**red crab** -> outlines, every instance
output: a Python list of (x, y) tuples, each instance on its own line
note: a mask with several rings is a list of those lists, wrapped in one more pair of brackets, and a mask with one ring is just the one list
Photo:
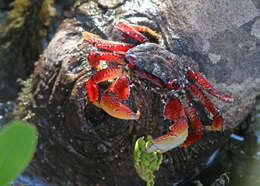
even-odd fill
[[(147, 148), (147, 152), (152, 152), (156, 151), (165, 152), (174, 148), (180, 145), (187, 146), (199, 140), (202, 136), (202, 129), (213, 130), (220, 130), (222, 125), (223, 119), (218, 109), (208, 98), (204, 92), (205, 92), (227, 102), (233, 102), (233, 97), (217, 91), (202, 75), (188, 67), (186, 67), (179, 57), (162, 48), (156, 44), (148, 42), (147, 37), (140, 32), (151, 35), (159, 40), (159, 35), (146, 26), (134, 25), (129, 25), (120, 21), (115, 25), (119, 30), (133, 39), (137, 44), (104, 40), (95, 35), (88, 32), (83, 32), (82, 34), (86, 42), (102, 50), (100, 51), (93, 51), (88, 55), (88, 59), (93, 68), (98, 68), (99, 62), (102, 60), (109, 62), (117, 63), (118, 65), (97, 71), (96, 74), (90, 77), (87, 82), (87, 88), (89, 99), (92, 103), (99, 107), (112, 116), (121, 119), (139, 119), (140, 112), (135, 113), (127, 106), (119, 101), (122, 100), (127, 100), (129, 95), (129, 79), (124, 70), (126, 65), (134, 73), (138, 75), (140, 79), (144, 79), (161, 91), (157, 92), (164, 93), (167, 100), (164, 110), (164, 118), (174, 121), (170, 128), (170, 132), (154, 140), (152, 144)], [(192, 100), (190, 95), (196, 97), (213, 115), (212, 125), (203, 127), (197, 114), (195, 109), (192, 104)], [(99, 98), (98, 82), (116, 79), (103, 94), (101, 98)], [(188, 130), (188, 122), (191, 122), (192, 130)]]

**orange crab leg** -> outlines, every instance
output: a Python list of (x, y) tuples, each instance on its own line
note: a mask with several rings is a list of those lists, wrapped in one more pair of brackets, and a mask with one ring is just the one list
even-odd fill
[(201, 130), (202, 126), (202, 125), (198, 116), (196, 110), (193, 106), (191, 98), (187, 95), (183, 98), (182, 99), (183, 103), (186, 116), (188, 116), (189, 119), (192, 125), (193, 130), (197, 130), (197, 131)]
[(120, 23), (119, 21), (116, 25), (119, 30), (128, 35), (134, 38), (140, 42), (142, 43), (148, 39), (145, 36), (139, 32), (132, 26), (124, 23), (120, 21)]
[(101, 99), (100, 104), (101, 108), (110, 115), (116, 118), (128, 120), (135, 120), (139, 119), (140, 114), (139, 111), (136, 113), (133, 112), (130, 108), (125, 105), (121, 103), (120, 104), (119, 98), (116, 97), (111, 91), (107, 90), (108, 91), (105, 91)]
[(202, 135), (202, 130), (201, 132), (202, 125), (198, 116), (196, 112), (196, 110), (192, 105), (191, 99), (190, 97), (186, 95), (182, 100), (183, 100), (184, 108), (186, 114), (189, 119), (191, 124), (192, 124), (192, 131), (189, 131), (188, 137), (187, 138), (183, 144), (180, 146), (184, 146), (186, 147), (192, 144), (201, 139)]
[(125, 59), (125, 54), (113, 52), (97, 51), (92, 51), (88, 56), (89, 63), (90, 63), (92, 67), (97, 67), (99, 65), (99, 61), (101, 60), (105, 60), (109, 62), (115, 62), (119, 64), (124, 65), (126, 64)]
[(98, 101), (98, 87), (97, 83), (93, 81), (92, 77), (90, 77), (87, 82), (86, 87), (88, 94), (89, 99), (91, 102), (95, 102)]
[(189, 77), (190, 77), (196, 82), (205, 90), (210, 94), (226, 102), (232, 102), (230, 103), (234, 102), (234, 100), (232, 96), (225, 94), (216, 90), (203, 76), (199, 73), (193, 70), (189, 69), (188, 72)]
[(153, 30), (146, 26), (140, 25), (130, 25), (138, 31), (141, 32), (145, 32), (149, 34), (158, 40), (160, 39), (159, 33), (158, 35), (154, 30)]
[(110, 41), (102, 39), (95, 37), (97, 36), (88, 32), (82, 32), (82, 34), (85, 40), (90, 44), (98, 48), (107, 50), (116, 51), (120, 51), (125, 52), (129, 50), (130, 48), (134, 47), (134, 45), (127, 43), (122, 42)]
[(175, 122), (170, 128), (172, 131), (154, 140), (153, 140), (152, 144), (148, 147), (146, 151), (149, 152), (153, 152), (157, 151), (158, 152), (162, 152), (162, 153), (170, 150), (182, 144), (186, 139), (188, 135), (188, 123), (186, 118), (180, 118), (175, 121)]
[(223, 119), (220, 113), (220, 112), (214, 105), (204, 94), (195, 84), (191, 84), (188, 88), (189, 91), (198, 99), (199, 99), (202, 104), (205, 105), (208, 110), (213, 114), (213, 117), (212, 126), (207, 126), (206, 128), (209, 130), (220, 130), (223, 122)]

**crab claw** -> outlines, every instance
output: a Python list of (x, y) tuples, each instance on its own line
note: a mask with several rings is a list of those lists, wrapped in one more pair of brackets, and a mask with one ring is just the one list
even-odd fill
[(139, 119), (140, 114), (139, 111), (135, 113), (128, 107), (120, 102), (120, 99), (124, 99), (124, 100), (128, 99), (129, 95), (129, 81), (127, 77), (125, 76), (119, 76), (116, 81), (114, 81), (111, 85), (104, 93), (101, 99), (100, 104), (101, 108), (110, 115), (117, 118), (121, 119), (130, 120), (134, 120)]
[(120, 104), (119, 98), (117, 98), (110, 90), (106, 90), (108, 91), (105, 91), (101, 99), (100, 104), (101, 108), (110, 115), (116, 118), (128, 120), (135, 120), (139, 119), (140, 114), (139, 110), (136, 114), (130, 108), (125, 105), (121, 103)]
[(187, 119), (185, 115), (184, 107), (178, 98), (174, 97), (171, 97), (171, 98), (168, 102), (164, 110), (164, 115), (165, 119), (175, 120), (174, 124), (170, 127), (171, 132), (168, 133), (154, 140), (153, 140), (152, 144), (148, 147), (146, 151), (149, 152), (156, 152), (154, 151), (161, 152), (165, 152), (170, 150), (182, 144), (186, 139), (188, 135), (188, 123)]
[(95, 102), (98, 101), (99, 95), (98, 85), (97, 84), (101, 82), (117, 78), (118, 77), (123, 73), (123, 69), (120, 67), (109, 67), (111, 68), (104, 69), (100, 71), (98, 71), (95, 75), (95, 76), (89, 78), (86, 86), (89, 98), (89, 99), (91, 102)]
[(152, 144), (148, 147), (146, 151), (150, 153), (153, 152), (160, 152), (162, 153), (170, 150), (182, 144), (186, 139), (188, 135), (188, 122), (186, 118), (180, 118), (175, 121), (175, 122), (170, 128), (172, 131), (154, 140), (153, 140)]
[(129, 88), (129, 81), (127, 77), (125, 76), (121, 76), (119, 77), (118, 77), (116, 81), (113, 82), (109, 88), (113, 93), (114, 94), (120, 99), (127, 100), (129, 96), (130, 91)]

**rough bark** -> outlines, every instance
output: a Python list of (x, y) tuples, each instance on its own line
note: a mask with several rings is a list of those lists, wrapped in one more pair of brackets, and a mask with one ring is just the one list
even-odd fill
[[(31, 166), (34, 172), (41, 176), (49, 183), (60, 185), (64, 184), (81, 185), (144, 185), (143, 181), (138, 177), (133, 166), (133, 146), (137, 137), (149, 135), (156, 137), (166, 132), (171, 123), (163, 119), (163, 107), (160, 96), (138, 84), (132, 87), (129, 102), (131, 107), (141, 110), (141, 118), (136, 121), (125, 121), (114, 118), (94, 106), (88, 101), (84, 83), (92, 73), (90, 66), (87, 60), (87, 55), (92, 48), (82, 41), (81, 31), (85, 30), (95, 33), (106, 39), (116, 40), (120, 39), (114, 26), (115, 20), (122, 19), (131, 23), (146, 25), (157, 31), (162, 37), (160, 45), (172, 52), (181, 56), (185, 55), (193, 63), (196, 70), (205, 75), (210, 82), (219, 90), (231, 93), (235, 99), (234, 104), (227, 104), (213, 98), (212, 99), (222, 112), (224, 117), (224, 130), (220, 132), (205, 132), (202, 140), (187, 148), (177, 148), (164, 154), (164, 161), (157, 175), (156, 181), (157, 185), (170, 185), (187, 179), (193, 176), (206, 165), (210, 155), (227, 139), (230, 131), (240, 123), (250, 110), (260, 92), (260, 52), (259, 2), (249, 0), (223, 1), (196, 0), (192, 1), (175, 0), (171, 1), (137, 1), (113, 1), (108, 4), (103, 0), (98, 4), (91, 2), (80, 5), (76, 10), (74, 18), (65, 20), (36, 65), (33, 80), (33, 104), (36, 115), (36, 122), (39, 132), (39, 146)], [(177, 40), (173, 39), (176, 35), (181, 38)], [(108, 85), (104, 84), (100, 88), (104, 88)], [(205, 118), (203, 122), (209, 122)]]

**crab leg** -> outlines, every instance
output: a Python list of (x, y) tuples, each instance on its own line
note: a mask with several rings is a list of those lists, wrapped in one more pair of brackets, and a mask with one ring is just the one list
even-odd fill
[(96, 68), (99, 64), (100, 59), (101, 60), (105, 60), (109, 62), (115, 62), (122, 65), (126, 64), (125, 59), (125, 54), (114, 52), (97, 51), (92, 51), (88, 56), (89, 63), (90, 63), (92, 67)]
[(147, 40), (148, 40), (144, 35), (139, 32), (132, 26), (124, 23), (120, 21), (116, 24), (116, 25), (119, 30), (128, 35), (134, 38), (140, 42), (142, 43)]
[(98, 86), (96, 82), (94, 81), (93, 81), (92, 77), (90, 77), (87, 82), (86, 87), (88, 94), (89, 99), (91, 102), (95, 102), (98, 101), (98, 93), (99, 95), (98, 90)]
[(172, 97), (168, 103), (167, 104), (164, 110), (164, 117), (171, 120), (175, 120), (174, 124), (170, 127), (170, 132), (154, 140), (153, 141), (151, 145), (147, 148), (147, 152), (152, 152), (156, 151), (161, 152), (165, 152), (170, 150), (182, 144), (186, 139), (188, 135), (188, 122), (185, 113), (183, 105), (181, 103), (178, 98)]
[(189, 131), (188, 137), (187, 138), (182, 145), (182, 146), (186, 146), (185, 147), (190, 145), (201, 139), (202, 135), (202, 130), (201, 132), (202, 125), (198, 116), (196, 112), (196, 110), (192, 105), (191, 99), (190, 97), (186, 95), (182, 100), (183, 100), (184, 109), (186, 114), (189, 119), (191, 124), (192, 124), (192, 131)]
[(136, 29), (136, 30), (141, 32), (145, 32), (149, 34), (158, 40), (160, 39), (159, 33), (158, 35), (154, 30), (153, 30), (146, 26), (140, 25), (131, 25), (132, 27)]
[(127, 43), (122, 42), (110, 41), (98, 38), (97, 36), (91, 33), (87, 32), (82, 32), (82, 34), (84, 38), (87, 42), (95, 47), (102, 49), (114, 51), (118, 51), (125, 52), (129, 50), (130, 48), (134, 47), (134, 45)]
[(123, 72), (123, 68), (121, 67), (110, 67), (108, 68), (107, 68), (97, 72), (93, 78), (93, 80), (97, 83), (98, 83), (109, 80), (114, 79), (120, 76)]
[(109, 67), (111, 68), (104, 69), (100, 71), (97, 72), (94, 76), (89, 78), (87, 82), (87, 86), (86, 86), (88, 93), (89, 99), (91, 102), (95, 102), (97, 101), (99, 96), (98, 95), (98, 86), (97, 84), (101, 82), (117, 78), (118, 77), (123, 74), (123, 68), (121, 67)]
[(164, 119), (168, 119), (172, 120), (176, 119), (180, 117), (185, 117), (185, 113), (183, 104), (182, 104), (178, 98), (174, 97), (172, 97), (168, 102), (165, 107), (164, 110)]
[(196, 82), (205, 90), (210, 94), (226, 102), (232, 102), (230, 103), (234, 102), (234, 100), (232, 96), (225, 94), (216, 90), (203, 76), (199, 73), (191, 69), (189, 69), (188, 72), (189, 77), (193, 79)]
[(141, 43), (147, 40), (147, 38), (142, 34), (139, 32), (145, 32), (149, 34), (158, 40), (159, 40), (160, 36), (154, 31), (148, 27), (147, 26), (139, 25), (129, 25), (123, 22), (118, 22), (116, 26), (117, 26), (117, 28), (126, 34), (136, 39)]
[(213, 119), (212, 124), (213, 125), (209, 126), (204, 127), (209, 130), (220, 130), (223, 122), (223, 119), (218, 108), (213, 104), (195, 84), (191, 84), (188, 88), (188, 89), (192, 94), (193, 95), (204, 105), (205, 105), (208, 110), (213, 114)]

